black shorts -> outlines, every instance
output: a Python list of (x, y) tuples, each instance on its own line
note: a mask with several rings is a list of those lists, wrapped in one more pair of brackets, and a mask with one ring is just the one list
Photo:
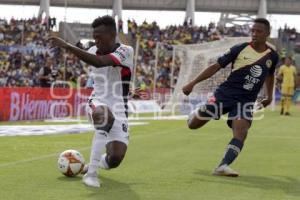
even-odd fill
[(205, 117), (210, 119), (214, 119), (218, 120), (223, 114), (227, 114), (228, 112), (228, 116), (227, 123), (230, 128), (232, 128), (232, 121), (236, 119), (244, 119), (248, 121), (250, 125), (251, 126), (253, 115), (253, 108), (254, 102), (243, 102), (230, 98), (219, 95), (214, 95), (216, 96), (211, 97), (205, 105), (200, 109), (200, 113), (201, 117)]

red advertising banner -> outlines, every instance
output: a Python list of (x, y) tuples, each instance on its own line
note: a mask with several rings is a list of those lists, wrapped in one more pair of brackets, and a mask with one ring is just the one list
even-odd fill
[[(9, 121), (32, 120), (38, 120), (70, 117), (81, 116), (85, 115), (86, 102), (92, 91), (91, 89), (58, 88), (40, 88), (36, 87), (32, 88), (10, 88), (0, 87), (0, 121)], [(139, 93), (139, 99), (146, 100), (155, 99), (160, 106), (169, 99), (170, 91), (169, 89), (159, 88), (154, 95), (151, 90), (143, 91)]]
[(91, 92), (91, 89), (84, 89), (76, 90), (78, 89), (58, 88), (0, 88), (0, 121), (8, 121), (31, 120), (36, 120), (67, 117), (84, 115), (86, 102)]

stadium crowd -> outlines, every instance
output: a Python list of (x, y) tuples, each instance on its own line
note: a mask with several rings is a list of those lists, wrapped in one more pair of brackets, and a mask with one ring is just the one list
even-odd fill
[[(76, 84), (78, 77), (83, 77), (82, 81), (86, 79), (86, 69), (83, 63), (78, 60), (78, 58), (68, 53), (60, 54), (59, 49), (50, 49), (46, 39), (51, 34), (48, 26), (35, 18), (24, 20), (16, 20), (12, 18), (10, 21), (4, 20), (0, 20), (0, 86), (12, 87), (35, 86), (49, 87), (52, 81), (57, 80), (68, 80), (72, 83)], [(80, 82), (81, 86), (85, 86), (85, 83)]]
[[(51, 48), (45, 39), (50, 35), (50, 28), (44, 23), (35, 18), (24, 20), (16, 20), (12, 18), (10, 21), (0, 19), (0, 87), (11, 87), (36, 86), (49, 87), (54, 80), (62, 80), (69, 81), (74, 86), (79, 85), (83, 87), (92, 87), (92, 80), (88, 75), (89, 67), (75, 56), (67, 52), (62, 53), (59, 49)], [(191, 44), (209, 42), (218, 40), (225, 36), (237, 37), (240, 36), (248, 36), (250, 31), (249, 26), (236, 26), (228, 28), (220, 27), (211, 22), (208, 26), (194, 26), (186, 22), (182, 25), (178, 26), (169, 26), (163, 29), (158, 26), (156, 22), (148, 23), (145, 20), (140, 26), (133, 20), (128, 20), (128, 37), (133, 41), (138, 40), (139, 49), (137, 59), (135, 84), (142, 89), (150, 89), (154, 86), (155, 50), (156, 46), (159, 42), (159, 47), (157, 65), (157, 75), (156, 86), (163, 88), (171, 88), (176, 83), (176, 79), (179, 73), (181, 62), (180, 57), (176, 57), (173, 63), (172, 58), (172, 45)], [(293, 29), (285, 28), (279, 31), (279, 35), (284, 43), (290, 45), (295, 41), (299, 41), (299, 34)], [(123, 31), (123, 23), (118, 21), (119, 30)], [(83, 48), (82, 44), (78, 42), (77, 46)], [(173, 72), (170, 66), (174, 63)], [(173, 83), (170, 82), (173, 76)]]
[[(291, 28), (287, 26), (286, 26), (282, 29), (281, 27), (278, 31), (278, 36), (280, 45), (283, 50), (283, 53), (292, 54), (295, 50), (295, 52), (300, 53), (300, 33), (297, 32), (295, 28)], [(286, 55), (282, 55), (283, 57)]]

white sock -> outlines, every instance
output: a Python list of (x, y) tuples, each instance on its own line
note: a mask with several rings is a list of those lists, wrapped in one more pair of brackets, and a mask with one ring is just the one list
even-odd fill
[(94, 136), (92, 144), (90, 159), (90, 163), (88, 168), (88, 172), (86, 173), (93, 173), (97, 172), (98, 167), (99, 167), (102, 155), (101, 154), (106, 144), (106, 140), (107, 140), (106, 134), (104, 131), (96, 130)]
[(102, 155), (101, 158), (100, 162), (99, 163), (99, 167), (103, 169), (107, 169), (106, 170), (110, 169), (108, 164), (106, 160), (107, 153), (106, 155), (106, 153)]

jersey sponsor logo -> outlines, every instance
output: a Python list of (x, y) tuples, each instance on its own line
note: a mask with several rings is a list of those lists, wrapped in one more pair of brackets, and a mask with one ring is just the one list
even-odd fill
[(272, 60), (268, 59), (266, 62), (266, 66), (269, 68), (271, 68), (272, 64)]
[(249, 82), (255, 84), (257, 84), (260, 80), (260, 79), (252, 77), (253, 76), (248, 75), (244, 78)]
[(122, 62), (124, 62), (128, 56), (128, 54), (126, 48), (122, 47), (119, 47), (114, 53), (118, 55), (120, 58)]
[(246, 81), (244, 85), (243, 86), (244, 89), (251, 91), (254, 87), (254, 86), (260, 82), (260, 79), (257, 78), (261, 76), (263, 71), (262, 72), (262, 67), (258, 65), (255, 65), (250, 68), (250, 72), (251, 74), (246, 76), (245, 79)]
[(250, 71), (252, 76), (254, 77), (258, 77), (262, 75), (262, 67), (258, 65), (253, 65), (255, 66), (251, 67)]
[(246, 82), (243, 86), (244, 89), (251, 91), (253, 89), (254, 85), (254, 84), (250, 82)]

